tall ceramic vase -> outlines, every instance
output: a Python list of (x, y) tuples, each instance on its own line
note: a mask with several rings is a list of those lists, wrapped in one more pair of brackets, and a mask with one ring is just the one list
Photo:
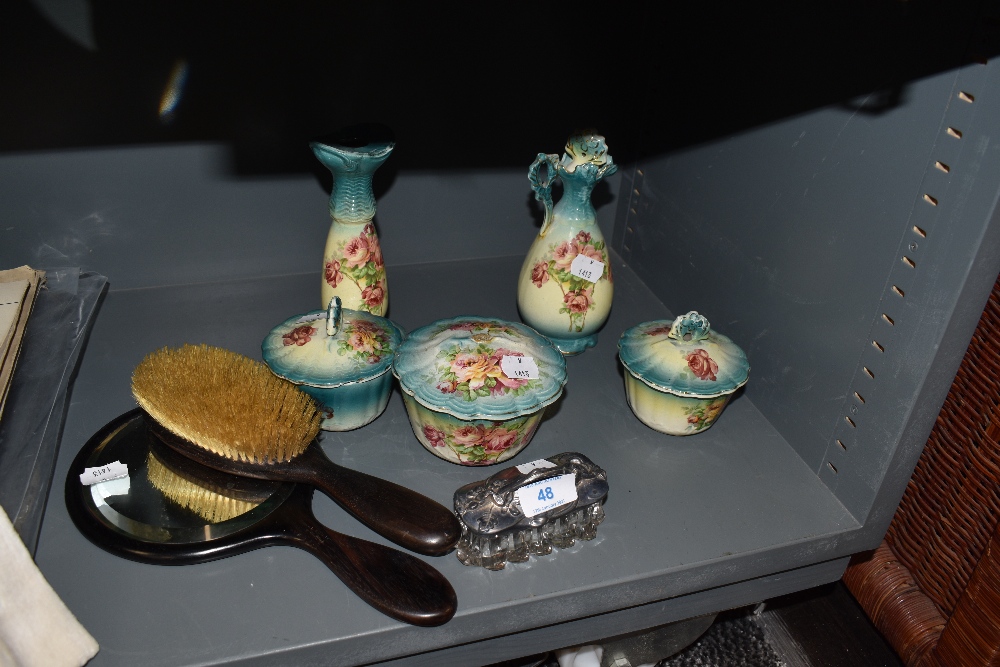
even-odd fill
[[(565, 356), (577, 354), (596, 344), (599, 330), (609, 315), (613, 294), (611, 267), (605, 241), (596, 221), (596, 213), (590, 201), (592, 190), (601, 179), (614, 173), (617, 168), (607, 150), (604, 137), (596, 134), (581, 134), (569, 138), (561, 159), (555, 154), (540, 153), (529, 169), (529, 180), (538, 200), (544, 204), (545, 214), (540, 232), (530, 248), (521, 270), (518, 285), (518, 305), (523, 321), (549, 338)], [(561, 181), (564, 192), (553, 207), (552, 184), (557, 180)]]
[(325, 247), (320, 302), (324, 309), (334, 296), (340, 296), (344, 308), (385, 316), (388, 305), (388, 291), (383, 257), (373, 221), (376, 205), (372, 187), (372, 175), (393, 151), (394, 143), (391, 131), (383, 125), (368, 124), (345, 128), (323, 141), (315, 141), (309, 144), (315, 155), (333, 174), (333, 186), (329, 202), (331, 223)]

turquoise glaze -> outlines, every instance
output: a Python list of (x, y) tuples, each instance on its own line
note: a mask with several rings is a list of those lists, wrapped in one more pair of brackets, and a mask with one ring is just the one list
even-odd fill
[(337, 308), (339, 297), (333, 297), (328, 311), (316, 311), (290, 318), (273, 329), (262, 342), (262, 357), (273, 373), (296, 384), (320, 403), (324, 416), (321, 426), (324, 430), (345, 431), (361, 427), (377, 418), (385, 410), (392, 387), (391, 365), (393, 356), (403, 337), (399, 328), (385, 318), (357, 311)]
[(372, 188), (372, 175), (393, 151), (394, 143), (390, 130), (384, 126), (371, 124), (350, 127), (340, 131), (325, 141), (314, 141), (310, 145), (315, 157), (333, 173), (333, 186), (329, 202), (330, 225), (324, 255), (321, 288), (321, 302), (325, 307), (333, 296), (340, 296), (346, 308), (382, 315), (388, 311), (388, 290), (383, 256), (373, 220), (376, 210), (376, 203)]
[(707, 429), (716, 421), (735, 391), (748, 381), (750, 367), (745, 352), (727, 337), (712, 330), (707, 319), (694, 310), (672, 321), (660, 320), (642, 323), (625, 331), (619, 341), (619, 357), (627, 372), (625, 378), (626, 393), (630, 407), (642, 422), (657, 430), (674, 435), (687, 435)]
[[(590, 133), (570, 137), (561, 160), (556, 154), (539, 153), (529, 170), (529, 180), (538, 200), (543, 203), (545, 215), (541, 230), (528, 252), (519, 276), (517, 300), (522, 320), (550, 339), (564, 355), (577, 354), (596, 344), (599, 330), (609, 316), (613, 295), (613, 277), (606, 244), (596, 220), (596, 212), (591, 203), (591, 193), (596, 184), (617, 170), (602, 136)], [(595, 260), (604, 266), (596, 274), (574, 271), (574, 260)], [(556, 179), (562, 183), (563, 194), (553, 206), (552, 187)]]
[[(400, 345), (393, 362), (393, 372), (398, 379), (415, 436), (427, 450), (446, 460), (463, 465), (491, 465), (512, 458), (528, 444), (537, 427), (545, 408), (560, 399), (567, 377), (564, 356), (546, 339), (525, 325), (493, 318), (458, 317), (438, 321), (416, 330)], [(508, 377), (501, 365), (505, 357), (531, 357), (538, 369), (537, 378)]]

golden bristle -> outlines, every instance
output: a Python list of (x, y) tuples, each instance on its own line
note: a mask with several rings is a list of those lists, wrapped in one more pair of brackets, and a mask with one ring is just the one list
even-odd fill
[(153, 452), (149, 452), (147, 460), (147, 476), (152, 486), (159, 491), (169, 500), (193, 512), (210, 524), (220, 523), (244, 514), (258, 506), (261, 502), (254, 502), (231, 497), (223, 494), (220, 489), (200, 485), (176, 473), (158, 459)]
[(264, 364), (228, 350), (204, 345), (185, 345), (179, 349), (163, 348), (147, 355), (134, 370), (132, 377), (132, 392), (138, 403), (147, 413), (168, 430), (209, 451), (233, 460), (261, 463), (285, 462), (302, 453), (318, 433), (321, 416), (314, 400), (291, 383), (274, 375)]

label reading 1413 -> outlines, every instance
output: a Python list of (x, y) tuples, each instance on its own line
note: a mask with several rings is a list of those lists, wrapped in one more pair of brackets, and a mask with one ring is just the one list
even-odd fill
[(516, 496), (526, 517), (532, 517), (561, 506), (576, 501), (578, 497), (576, 486), (575, 474), (570, 473), (546, 479), (524, 486), (517, 490)]

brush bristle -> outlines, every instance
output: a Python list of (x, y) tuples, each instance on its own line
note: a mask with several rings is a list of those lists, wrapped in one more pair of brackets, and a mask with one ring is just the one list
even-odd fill
[(215, 489), (197, 484), (171, 470), (150, 451), (147, 460), (147, 476), (151, 485), (162, 493), (167, 499), (196, 514), (210, 524), (220, 523), (241, 515), (257, 507), (260, 503), (230, 497), (220, 493), (221, 489)]
[(148, 354), (134, 371), (132, 377), (132, 391), (139, 405), (165, 428), (204, 449), (233, 460), (260, 463), (284, 462), (302, 453), (318, 433), (321, 416), (314, 400), (291, 383), (274, 375), (264, 364), (228, 350), (204, 345), (185, 345), (179, 349), (164, 348)]

